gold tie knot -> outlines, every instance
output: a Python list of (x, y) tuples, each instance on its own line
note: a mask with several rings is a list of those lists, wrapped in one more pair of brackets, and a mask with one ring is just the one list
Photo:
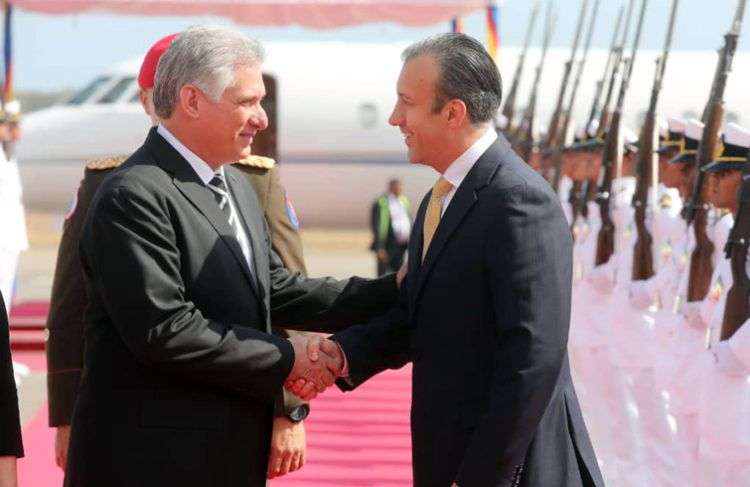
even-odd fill
[(437, 181), (433, 187), (431, 197), (437, 199), (441, 199), (449, 192), (453, 189), (453, 185), (446, 179), (442, 175)]

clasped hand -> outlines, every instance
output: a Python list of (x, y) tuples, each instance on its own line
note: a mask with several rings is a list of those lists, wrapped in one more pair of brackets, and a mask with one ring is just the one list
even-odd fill
[(345, 363), (344, 355), (338, 344), (328, 339), (318, 336), (305, 337), (296, 335), (289, 338), (295, 353), (295, 359), (293, 368), (285, 382), (285, 387), (301, 398), (308, 401), (313, 399), (320, 393), (332, 385), (337, 378), (341, 376)]

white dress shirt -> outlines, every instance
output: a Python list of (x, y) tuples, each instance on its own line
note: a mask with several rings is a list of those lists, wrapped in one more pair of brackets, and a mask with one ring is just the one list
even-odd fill
[(469, 172), (482, 155), (493, 144), (497, 138), (497, 133), (493, 127), (488, 127), (485, 133), (461, 155), (454, 161), (450, 164), (442, 176), (454, 186), (443, 198), (441, 216), (444, 214), (457, 190)]
[[(160, 123), (157, 128), (157, 132), (187, 161), (203, 183), (207, 186), (212, 179), (217, 175), (221, 175), (225, 182), (227, 181), (223, 166), (216, 170), (212, 169), (208, 164), (183, 144), (165, 127)], [(228, 200), (230, 207), (230, 214), (236, 215), (238, 225), (235, 226), (230, 224), (234, 230), (247, 264), (251, 271), (254, 271), (251, 245), (244, 227), (240, 222), (236, 204), (228, 183), (226, 183), (229, 196)]]
[(398, 243), (403, 244), (407, 242), (409, 238), (411, 230), (411, 224), (409, 216), (400, 199), (394, 194), (389, 192), (387, 197), (389, 205), (389, 211), (391, 218), (391, 225), (392, 225), (395, 237)]

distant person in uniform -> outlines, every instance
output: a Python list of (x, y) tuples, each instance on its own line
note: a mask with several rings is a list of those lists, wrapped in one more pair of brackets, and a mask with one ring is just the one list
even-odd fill
[[(65, 218), (53, 283), (47, 327), (49, 332), (47, 347), (48, 371), (49, 425), (56, 428), (55, 447), (56, 462), (62, 469), (66, 465), (72, 415), (83, 367), (83, 313), (87, 303), (78, 246), (84, 220), (94, 195), (104, 179), (128, 157), (124, 155), (95, 160), (88, 163), (74, 202)], [(235, 164), (255, 190), (267, 220), (273, 248), (288, 269), (306, 274), (301, 241), (298, 231), (298, 223), (284, 189), (281, 185), (278, 167), (273, 159), (257, 156), (251, 156)], [(287, 392), (284, 399), (284, 407), (278, 410), (273, 429), (268, 475), (270, 479), (301, 468), (305, 464), (306, 442), (303, 421), (309, 411), (309, 404)], [(151, 47), (145, 57), (138, 77), (140, 101), (154, 125), (158, 124), (152, 101), (154, 79), (158, 61), (177, 35), (173, 34), (161, 39)], [(257, 136), (253, 144), (262, 144), (266, 131)], [(277, 330), (281, 334), (300, 334), (304, 332)]]
[(0, 291), (4, 295), (8, 311), (12, 306), (13, 298), (16, 285), (16, 277), (18, 261), (21, 253), (28, 249), (28, 244), (25, 221), (25, 215), (21, 197), (22, 193), (21, 182), (15, 156), (15, 145), (20, 136), (20, 104), (16, 99), (5, 103), (0, 112), (0, 226), (3, 232), (0, 238)]
[(387, 273), (398, 271), (402, 266), (411, 230), (410, 204), (408, 199), (402, 192), (402, 182), (397, 179), (391, 179), (388, 183), (388, 190), (373, 203), (371, 213), (371, 226), (373, 237), (371, 248), (376, 254), (377, 270), (377, 275), (381, 276)]
[(17, 483), (16, 466), (16, 460), (24, 455), (23, 451), (17, 394), (10, 354), (8, 316), (2, 294), (0, 294), (0, 487), (16, 487)]

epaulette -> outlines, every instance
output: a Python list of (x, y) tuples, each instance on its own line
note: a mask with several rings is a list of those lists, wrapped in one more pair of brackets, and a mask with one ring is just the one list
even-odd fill
[(235, 164), (252, 167), (267, 169), (273, 168), (276, 163), (274, 159), (262, 156), (252, 155), (248, 157), (240, 160)]
[(86, 164), (86, 168), (90, 170), (103, 170), (112, 169), (118, 167), (130, 156), (126, 155), (121, 155), (119, 156), (113, 156), (102, 158), (94, 159), (90, 161)]

